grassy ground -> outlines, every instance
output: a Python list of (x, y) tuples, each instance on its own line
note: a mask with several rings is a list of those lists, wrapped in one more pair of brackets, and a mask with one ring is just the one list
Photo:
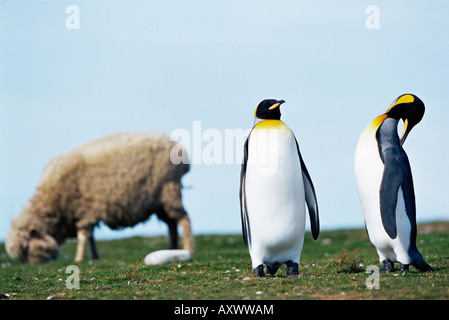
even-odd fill
[(191, 261), (157, 266), (145, 266), (142, 259), (150, 252), (166, 248), (168, 240), (164, 237), (143, 238), (139, 237), (108, 241), (98, 241), (97, 246), (102, 259), (93, 261), (89, 260), (76, 266), (80, 269), (80, 289), (66, 289), (66, 279), (73, 273), (66, 273), (66, 267), (74, 265), (75, 241), (64, 243), (58, 261), (40, 265), (23, 265), (10, 259), (5, 252), (4, 245), (0, 243), (0, 297), (4, 299), (190, 299), (221, 299), (225, 300), (266, 299), (449, 299), (449, 222), (419, 225), (418, 248), (435, 271), (430, 273), (419, 273), (411, 266), (410, 272), (380, 275), (379, 289), (367, 290), (366, 281), (370, 275), (365, 273), (367, 266), (374, 265), (380, 267), (374, 247), (370, 243), (364, 230), (322, 231), (318, 241), (312, 241), (310, 234), (306, 234), (300, 270), (304, 277), (297, 279), (285, 279), (285, 266), (280, 269), (275, 277), (264, 279), (253, 279), (249, 255), (240, 235), (204, 235), (195, 237), (197, 249)]

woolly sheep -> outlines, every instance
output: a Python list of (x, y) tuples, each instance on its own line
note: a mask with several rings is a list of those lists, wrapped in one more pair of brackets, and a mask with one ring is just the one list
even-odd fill
[(91, 258), (98, 258), (93, 235), (94, 228), (101, 221), (113, 229), (131, 226), (146, 220), (154, 213), (168, 225), (171, 250), (177, 247), (178, 240), (177, 225), (181, 227), (183, 248), (193, 252), (194, 246), (189, 217), (183, 207), (181, 197), (181, 178), (190, 169), (186, 158), (176, 166), (170, 159), (170, 152), (175, 149), (182, 152), (180, 157), (186, 157), (185, 149), (173, 148), (176, 144), (163, 134), (141, 133), (117, 133), (91, 142), (51, 160), (44, 170), (34, 195), (24, 207), (22, 213), (11, 221), (11, 228), (5, 244), (9, 256), (30, 264), (46, 262), (57, 257), (60, 245), (69, 237), (77, 237), (76, 262), (81, 262), (84, 258), (86, 243), (90, 244)]

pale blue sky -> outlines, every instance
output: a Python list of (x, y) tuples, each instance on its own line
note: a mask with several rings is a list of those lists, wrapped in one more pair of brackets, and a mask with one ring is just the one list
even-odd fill
[[(418, 221), (449, 219), (448, 123), (449, 61), (449, 1), (204, 1), (42, 1), (2, 0), (0, 7), (0, 241), (6, 237), (10, 221), (33, 194), (43, 169), (50, 159), (93, 139), (119, 131), (154, 131), (169, 134), (176, 129), (184, 129), (193, 134), (194, 121), (201, 121), (202, 132), (208, 129), (231, 130), (252, 128), (255, 105), (265, 98), (285, 99), (281, 118), (295, 133), (316, 188), (322, 228), (363, 227), (363, 219), (353, 175), (353, 156), (358, 137), (367, 124), (401, 94), (408, 92), (418, 95), (426, 105), (426, 113), (421, 123), (413, 130), (404, 146), (409, 156), (414, 174)], [(240, 164), (239, 160), (234, 164), (194, 164), (184, 179), (184, 204), (190, 215), (194, 233), (241, 232), (238, 195)], [(166, 226), (153, 217), (148, 223), (119, 232), (103, 228), (95, 233), (98, 237), (166, 234)], [(66, 7), (74, 4), (80, 9), (80, 30), (66, 29)], [(370, 4), (379, 7), (379, 29), (367, 29), (365, 22), (369, 15), (365, 11)], [(242, 145), (236, 145), (233, 151), (240, 152)]]

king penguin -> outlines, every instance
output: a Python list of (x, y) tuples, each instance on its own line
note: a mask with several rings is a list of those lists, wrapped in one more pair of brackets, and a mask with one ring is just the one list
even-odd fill
[[(417, 248), (416, 243), (417, 232), (415, 198), (411, 169), (408, 158), (402, 146), (412, 128), (422, 120), (425, 110), (424, 103), (416, 96), (412, 94), (403, 94), (394, 101), (386, 112), (374, 119), (366, 128), (361, 135), (356, 148), (354, 169), (361, 204), (364, 216), (366, 229), (370, 240), (377, 250), (379, 260), (383, 265), (383, 272), (389, 272), (394, 271), (394, 262), (400, 262), (400, 271), (407, 271), (410, 264), (420, 271), (431, 271), (432, 269), (425, 261)], [(400, 118), (405, 123), (401, 139), (398, 134), (398, 125)]]
[(275, 274), (280, 266), (287, 264), (286, 277), (299, 277), (299, 270), (300, 256), (303, 245), (306, 215), (305, 202), (309, 210), (312, 235), (316, 241), (319, 234), (319, 220), (317, 200), (313, 183), (302, 158), (296, 138), (290, 128), (281, 121), (280, 106), (286, 101), (282, 100), (267, 99), (261, 102), (255, 110), (255, 121), (244, 145), (244, 157), (241, 168), (240, 187), (240, 202), (243, 239), (249, 250), (251, 258), (253, 271), (256, 278), (265, 277), (264, 264), (271, 275)]

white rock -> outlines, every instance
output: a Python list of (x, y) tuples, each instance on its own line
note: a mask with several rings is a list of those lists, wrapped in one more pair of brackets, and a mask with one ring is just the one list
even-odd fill
[(153, 252), (147, 255), (144, 259), (144, 263), (148, 265), (157, 265), (179, 261), (186, 261), (191, 259), (191, 252), (187, 250), (176, 249), (174, 250), (161, 250)]

